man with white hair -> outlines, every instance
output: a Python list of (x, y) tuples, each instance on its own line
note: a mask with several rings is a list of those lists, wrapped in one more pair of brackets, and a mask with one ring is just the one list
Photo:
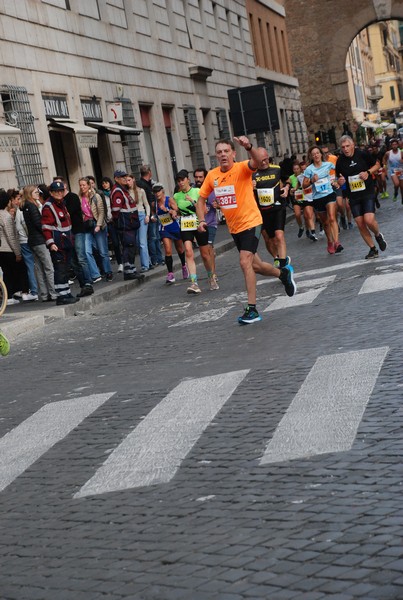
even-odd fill
[(369, 259), (378, 258), (378, 253), (371, 233), (373, 234), (380, 250), (384, 251), (387, 246), (384, 236), (380, 233), (378, 224), (375, 215), (375, 196), (373, 175), (378, 171), (380, 164), (376, 157), (365, 151), (357, 149), (352, 138), (348, 135), (343, 135), (339, 142), (341, 153), (336, 163), (336, 174), (340, 186), (346, 184), (351, 210), (356, 223), (362, 237), (369, 248), (369, 252), (364, 258)]

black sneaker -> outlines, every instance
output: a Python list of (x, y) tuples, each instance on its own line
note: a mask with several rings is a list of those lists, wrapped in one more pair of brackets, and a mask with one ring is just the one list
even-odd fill
[(378, 258), (379, 254), (378, 255), (378, 251), (374, 246), (372, 249), (371, 247), (368, 253), (365, 257), (365, 259), (371, 259)]
[(387, 245), (387, 244), (382, 233), (379, 233), (377, 237), (376, 235), (375, 238), (381, 251), (383, 251), (386, 249)]
[(344, 231), (345, 230), (347, 229), (347, 225), (346, 218), (345, 216), (341, 216), (340, 219), (340, 223)]
[(82, 287), (80, 292), (75, 296), (78, 298), (80, 298), (92, 295), (93, 293), (94, 295), (94, 290), (92, 286), (90, 285), (86, 285)]
[(284, 285), (287, 296), (292, 297), (297, 292), (297, 287), (293, 278), (293, 274), (294, 270), (291, 265), (287, 265), (281, 269), (279, 279)]
[(79, 301), (80, 298), (76, 298), (72, 296), (60, 296), (62, 297), (58, 297), (56, 301), (56, 305), (68, 305), (73, 304)]
[(247, 306), (242, 316), (238, 317), (238, 322), (240, 325), (251, 324), (258, 321), (261, 321), (262, 319), (257, 310), (248, 306)]
[(108, 283), (109, 282), (113, 280), (113, 274), (112, 272), (108, 272), (107, 274), (106, 272), (105, 279)]
[(301, 238), (304, 232), (304, 228), (299, 228), (299, 230), (297, 236), (299, 238)]
[(344, 248), (339, 242), (335, 242), (334, 244), (335, 250), (335, 254), (342, 252), (344, 249)]

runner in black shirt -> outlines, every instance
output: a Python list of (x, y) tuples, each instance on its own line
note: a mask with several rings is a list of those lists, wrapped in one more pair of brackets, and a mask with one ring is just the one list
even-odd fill
[(372, 175), (378, 171), (380, 165), (376, 158), (367, 152), (356, 149), (353, 140), (350, 136), (345, 135), (340, 138), (341, 153), (336, 163), (336, 175), (340, 185), (346, 183), (348, 195), (353, 216), (362, 237), (370, 249), (365, 259), (378, 258), (378, 251), (374, 245), (371, 233), (373, 233), (381, 251), (385, 250), (387, 245), (375, 218), (374, 184)]

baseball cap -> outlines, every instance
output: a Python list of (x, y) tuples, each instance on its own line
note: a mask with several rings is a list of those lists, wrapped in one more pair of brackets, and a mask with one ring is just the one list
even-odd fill
[(125, 177), (127, 176), (127, 172), (123, 170), (121, 170), (117, 169), (119, 170), (115, 170), (114, 174), (114, 178), (118, 178)]
[(58, 181), (55, 181), (50, 184), (49, 188), (48, 188), (50, 192), (60, 191), (64, 191), (65, 189), (64, 185), (62, 182)]
[(181, 169), (177, 174), (175, 179), (177, 180), (179, 179), (188, 178), (189, 176), (189, 172), (185, 169)]
[(153, 192), (157, 192), (163, 189), (164, 189), (164, 185), (162, 183), (158, 182), (157, 182), (153, 184), (152, 190)]

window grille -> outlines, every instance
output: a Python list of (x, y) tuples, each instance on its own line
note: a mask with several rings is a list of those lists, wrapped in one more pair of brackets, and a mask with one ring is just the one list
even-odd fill
[(219, 139), (229, 139), (230, 135), (229, 124), (227, 116), (226, 111), (224, 108), (220, 108), (218, 109), (217, 110), (217, 122), (219, 137)]
[(197, 120), (196, 110), (194, 106), (188, 106), (184, 108), (184, 116), (187, 135), (191, 156), (193, 168), (204, 168), (204, 157), (202, 147), (198, 121)]
[(0, 88), (0, 93), (3, 104), (6, 120), (17, 127), (21, 130), (21, 149), (12, 151), (18, 184), (21, 187), (31, 184), (38, 184), (44, 181), (43, 169), (36, 134), (34, 123), (34, 117), (31, 110), (28, 94), (26, 88), (9, 85), (5, 85)]
[[(126, 169), (134, 174), (136, 178), (140, 178), (140, 168), (143, 163), (140, 150), (139, 136), (128, 134), (121, 134), (122, 144), (125, 160)], [(126, 126), (136, 128), (136, 120), (135, 120), (133, 108), (131, 100), (126, 98), (115, 98), (116, 101), (122, 102), (122, 113), (123, 119), (122, 124)]]

